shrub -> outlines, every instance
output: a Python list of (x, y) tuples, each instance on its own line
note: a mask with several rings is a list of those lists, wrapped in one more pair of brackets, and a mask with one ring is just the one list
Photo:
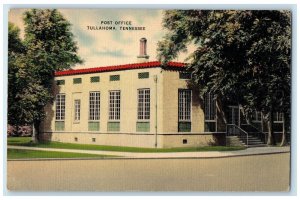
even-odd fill
[(14, 126), (8, 125), (7, 132), (7, 136), (31, 136), (32, 134), (32, 127), (27, 125), (21, 126), (18, 127), (18, 131), (16, 127), (17, 126)]

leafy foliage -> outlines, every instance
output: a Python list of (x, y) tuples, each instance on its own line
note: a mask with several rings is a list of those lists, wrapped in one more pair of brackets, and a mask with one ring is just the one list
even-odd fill
[(201, 97), (208, 92), (212, 92), (224, 102), (228, 102), (242, 105), (247, 113), (249, 114), (256, 110), (261, 111), (271, 120), (268, 116), (272, 116), (273, 112), (278, 111), (286, 113), (290, 113), (290, 89), (291, 39), (291, 17), (289, 11), (246, 11), (218, 10), (214, 11), (202, 10), (170, 10), (165, 12), (163, 23), (164, 27), (169, 30), (162, 41), (158, 42), (158, 58), (165, 63), (177, 57), (180, 52), (185, 52), (190, 44), (194, 45), (197, 49), (187, 56), (188, 67), (193, 73), (193, 82), (199, 88)]
[(52, 85), (55, 71), (59, 70), (68, 69), (74, 65), (82, 62), (77, 53), (78, 48), (71, 30), (71, 25), (57, 10), (43, 9), (32, 9), (24, 12), (25, 32), (25, 37), (23, 42), (19, 37), (19, 29), (10, 23), (9, 30), (9, 118), (9, 124), (34, 124), (37, 130), (45, 115), (44, 108), (47, 103), (51, 102), (53, 98), (52, 89)]
[(26, 124), (26, 120), (23, 118), (21, 116), (24, 110), (19, 106), (21, 101), (20, 94), (25, 87), (27, 81), (24, 75), (24, 65), (22, 61), (24, 57), (25, 51), (26, 49), (22, 42), (20, 38), (20, 29), (13, 24), (9, 22), (8, 39), (8, 123), (13, 125), (22, 124)]
[(52, 78), (55, 71), (60, 70), (68, 69), (75, 64), (82, 62), (77, 55), (78, 48), (76, 43), (73, 38), (75, 38), (71, 31), (71, 24), (56, 10), (33, 9), (24, 13), (25, 30), (25, 43), (28, 49), (27, 53), (28, 61), (31, 66), (32, 75), (41, 80), (41, 84), (51, 89)]

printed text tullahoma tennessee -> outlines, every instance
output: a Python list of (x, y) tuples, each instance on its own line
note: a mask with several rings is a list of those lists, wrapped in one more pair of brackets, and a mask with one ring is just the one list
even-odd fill
[(110, 31), (120, 30), (123, 31), (143, 31), (147, 28), (143, 26), (134, 26), (132, 25), (132, 21), (118, 21), (106, 20), (102, 20), (101, 22), (100, 20), (100, 25), (87, 25), (87, 30), (92, 31), (96, 30), (97, 31), (107, 30)]

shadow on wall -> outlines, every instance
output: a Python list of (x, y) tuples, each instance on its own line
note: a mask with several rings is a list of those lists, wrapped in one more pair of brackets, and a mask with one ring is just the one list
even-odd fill
[[(227, 104), (223, 105), (219, 97), (216, 101), (216, 106), (217, 128), (217, 132), (225, 132), (226, 130), (226, 126), (227, 122), (226, 117), (226, 112), (224, 112), (226, 105)], [(188, 86), (193, 92), (193, 106), (200, 106), (200, 107), (204, 112), (205, 108), (205, 103), (204, 98), (200, 96), (199, 86), (194, 83), (191, 81), (187, 81)]]
[(56, 130), (53, 130), (51, 124), (52, 124), (52, 120), (55, 120), (55, 106), (53, 110), (53, 106), (55, 103), (56, 95), (60, 93), (60, 86), (58, 86), (56, 81), (54, 80), (52, 88), (53, 97), (54, 97), (52, 102), (48, 103), (45, 107), (45, 118), (43, 122), (41, 123), (40, 130), (39, 140), (44, 142), (48, 142), (52, 140), (52, 132)]
[(208, 141), (208, 144), (211, 146), (225, 146), (226, 144), (226, 134), (224, 133), (212, 133), (212, 139)]
[(204, 110), (204, 99), (200, 97), (199, 86), (194, 84), (192, 81), (189, 80), (185, 82), (187, 82), (187, 87), (191, 89), (192, 91), (192, 106), (200, 106), (201, 109)]

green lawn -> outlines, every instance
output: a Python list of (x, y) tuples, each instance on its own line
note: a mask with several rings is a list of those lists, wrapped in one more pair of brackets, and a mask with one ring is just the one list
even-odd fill
[(30, 142), (32, 138), (28, 137), (9, 137), (8, 140), (8, 145), (28, 146), (32, 147), (51, 148), (73, 149), (92, 150), (113, 151), (134, 152), (146, 152), (144, 153), (151, 152), (185, 152), (206, 151), (232, 151), (245, 149), (245, 147), (214, 146), (200, 147), (191, 147), (169, 148), (146, 148), (132, 147), (110, 146), (99, 145), (79, 144), (66, 143), (54, 142), (44, 143), (34, 144)]
[(8, 149), (7, 152), (7, 158), (10, 159), (16, 159), (35, 158), (101, 158), (110, 157), (114, 157), (116, 156), (104, 155), (89, 154), (79, 153), (59, 152), (46, 151), (30, 150), (9, 149)]
[(16, 145), (27, 146), (28, 142), (29, 144), (31, 140), (31, 137), (9, 137), (7, 138), (8, 144), (9, 145)]

